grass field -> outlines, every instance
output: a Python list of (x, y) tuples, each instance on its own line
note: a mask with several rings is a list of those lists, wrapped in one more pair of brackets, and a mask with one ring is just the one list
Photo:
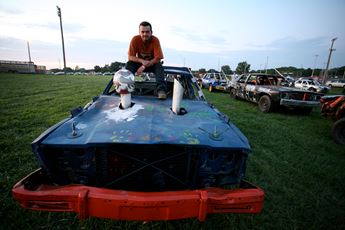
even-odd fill
[(243, 214), (235, 214), (209, 215), (205, 223), (201, 223), (194, 219), (143, 223), (94, 219), (80, 221), (75, 214), (39, 212), (22, 209), (12, 198), (11, 189), (15, 182), (39, 167), (31, 151), (30, 143), (44, 130), (69, 115), (71, 109), (84, 105), (103, 90), (110, 77), (59, 76), (0, 74), (0, 193), (1, 197), (0, 208), (0, 229), (345, 229), (345, 147), (335, 144), (330, 134), (332, 120), (320, 117), (320, 109), (315, 109), (308, 117), (289, 113), (276, 113), (264, 114), (260, 112), (255, 104), (231, 99), (227, 94), (205, 92), (206, 98), (221, 111), (228, 115), (233, 123), (242, 130), (249, 140), (254, 153), (249, 157), (246, 179), (259, 186), (265, 191), (266, 197), (262, 213), (253, 215)]

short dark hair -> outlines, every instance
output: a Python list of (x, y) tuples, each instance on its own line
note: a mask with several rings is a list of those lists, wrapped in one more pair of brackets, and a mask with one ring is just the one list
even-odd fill
[(149, 26), (151, 31), (152, 31), (152, 27), (150, 23), (146, 21), (144, 21), (140, 23), (139, 27), (140, 29), (140, 26), (145, 26), (143, 27)]

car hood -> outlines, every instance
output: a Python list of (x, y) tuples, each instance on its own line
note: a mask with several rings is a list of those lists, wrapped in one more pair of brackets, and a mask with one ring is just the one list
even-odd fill
[[(100, 96), (97, 100), (79, 114), (63, 122), (41, 138), (40, 143), (46, 145), (66, 145), (70, 146), (89, 145), (98, 145), (115, 143), (130, 144), (160, 144), (195, 145), (207, 147), (220, 148), (245, 149), (250, 151), (250, 147), (247, 139), (238, 128), (224, 118), (224, 115), (214, 109), (204, 101), (187, 100), (183, 100), (181, 107), (186, 109), (187, 113), (183, 115), (177, 115), (172, 112), (171, 109), (172, 99), (161, 101), (151, 97), (138, 97), (132, 96), (133, 107), (124, 110), (119, 108), (120, 98), (116, 96)], [(74, 126), (74, 136), (72, 132)]]

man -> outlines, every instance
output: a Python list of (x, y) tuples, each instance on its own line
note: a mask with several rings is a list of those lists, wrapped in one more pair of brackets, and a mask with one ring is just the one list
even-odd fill
[(164, 79), (164, 71), (161, 63), (161, 59), (163, 59), (163, 53), (161, 48), (160, 43), (158, 38), (152, 35), (152, 25), (148, 22), (144, 21), (139, 24), (139, 35), (134, 36), (131, 41), (128, 52), (128, 61), (126, 64), (126, 68), (134, 74), (136, 73), (140, 75), (144, 72), (151, 72), (155, 73), (157, 86), (158, 98), (162, 100), (166, 99), (166, 83)]

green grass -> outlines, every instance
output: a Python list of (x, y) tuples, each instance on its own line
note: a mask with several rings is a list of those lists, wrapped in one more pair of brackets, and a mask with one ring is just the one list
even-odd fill
[(0, 229), (192, 229), (345, 229), (345, 147), (335, 144), (330, 134), (333, 120), (320, 117), (320, 109), (315, 109), (308, 117), (291, 113), (286, 114), (282, 112), (266, 114), (260, 112), (255, 104), (230, 99), (228, 94), (205, 92), (207, 99), (221, 111), (228, 115), (233, 123), (247, 136), (254, 152), (248, 160), (246, 179), (263, 188), (266, 196), (262, 214), (224, 214), (208, 215), (206, 223), (201, 223), (195, 219), (153, 222), (148, 223), (105, 220), (92, 218), (81, 222), (74, 213), (55, 213), (32, 211), (23, 209), (12, 199), (11, 188), (20, 179), (38, 167), (36, 160), (31, 151), (30, 143), (44, 130), (69, 115), (69, 111), (78, 106), (83, 106), (102, 91), (111, 77), (60, 76), (0, 74), (0, 208)]

